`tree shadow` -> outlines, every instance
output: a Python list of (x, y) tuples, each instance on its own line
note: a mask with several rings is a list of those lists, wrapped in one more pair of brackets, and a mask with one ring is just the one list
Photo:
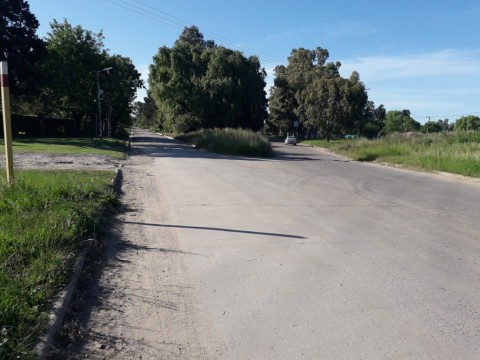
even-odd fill
[(318, 154), (302, 154), (293, 150), (304, 146), (287, 148), (282, 141), (275, 141), (271, 142), (274, 152), (274, 157), (269, 158), (240, 156), (214, 153), (205, 150), (197, 149), (193, 146), (180, 141), (156, 134), (144, 134), (132, 135), (130, 138), (132, 146), (130, 151), (131, 155), (136, 155), (152, 157), (179, 158), (198, 158), (223, 160), (267, 162), (313, 162), (326, 161), (347, 162), (351, 161), (329, 155), (328, 157)]
[(130, 137), (131, 145), (130, 154), (136, 156), (160, 157), (177, 158), (197, 158), (225, 160), (248, 161), (269, 161), (269, 158), (251, 157), (213, 153), (202, 149), (197, 149), (193, 146), (177, 140), (158, 135), (151, 134), (153, 135), (134, 135)]
[(284, 234), (277, 233), (263, 232), (244, 230), (233, 229), (219, 228), (210, 227), (188, 226), (180, 225), (162, 224), (158, 224), (137, 222), (123, 221), (124, 224), (132, 224), (144, 226), (151, 226), (169, 228), (188, 229), (199, 230), (214, 231), (235, 233), (239, 233), (246, 234), (267, 236), (288, 238), (295, 239), (305, 239), (305, 237), (296, 235)]

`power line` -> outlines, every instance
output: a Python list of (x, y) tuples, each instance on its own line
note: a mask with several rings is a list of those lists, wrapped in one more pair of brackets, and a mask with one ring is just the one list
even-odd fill
[[(209, 34), (217, 38), (223, 39), (225, 42), (230, 43), (230, 45), (237, 48), (241, 48), (249, 50), (254, 53), (261, 54), (270, 59), (270, 61), (279, 62), (283, 62), (283, 61), (269, 54), (259, 50), (249, 47), (245, 45), (238, 44), (237, 42), (203, 27), (202, 28), (202, 32)], [(193, 26), (194, 24), (163, 11), (159, 9), (153, 7), (138, 0), (132, 0), (138, 3), (155, 11), (165, 15), (181, 22), (186, 25)]]
[(480, 112), (474, 112), (470, 113), (458, 114), (444, 115), (426, 116), (417, 116), (411, 115), (412, 118), (419, 119), (429, 119), (430, 121), (430, 118), (440, 118), (459, 117), (472, 115), (475, 115), (480, 114)]
[[(138, 6), (128, 1), (122, 0), (104, 0), (110, 3), (126, 10), (171, 27), (182, 30), (186, 26), (193, 26), (193, 24), (187, 21), (144, 3), (144, 2), (136, 0), (131, 0), (142, 6)], [(281, 63), (285, 60), (281, 60), (269, 54), (244, 45), (239, 44), (225, 36), (216, 33), (202, 27), (201, 31), (214, 37), (215, 41), (221, 43), (226, 43), (230, 46), (239, 50), (248, 50), (252, 53), (262, 55), (263, 58), (271, 62)], [(219, 38), (223, 41), (218, 41)]]
[[(105, 0), (105, 1), (115, 5), (124, 9), (142, 16), (161, 23), (175, 28), (181, 30), (184, 28), (180, 26), (176, 26), (167, 22), (159, 20), (159, 19), (135, 10), (122, 5), (115, 2), (111, 0)], [(123, 0), (118, 0), (121, 1)]]

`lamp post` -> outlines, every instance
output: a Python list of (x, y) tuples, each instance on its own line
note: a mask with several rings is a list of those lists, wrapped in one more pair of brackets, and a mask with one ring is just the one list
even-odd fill
[(96, 70), (97, 91), (97, 92), (98, 114), (95, 133), (97, 133), (97, 130), (99, 130), (99, 137), (102, 138), (103, 134), (102, 128), (101, 111), (101, 95), (105, 92), (100, 88), (99, 75), (100, 73), (104, 71), (108, 73), (114, 68), (110, 67), (108, 67), (101, 70), (97, 71)]

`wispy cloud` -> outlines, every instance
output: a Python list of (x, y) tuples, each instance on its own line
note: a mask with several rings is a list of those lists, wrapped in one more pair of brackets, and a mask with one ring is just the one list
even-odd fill
[(353, 58), (342, 61), (341, 71), (343, 76), (349, 76), (353, 70), (358, 71), (362, 80), (370, 90), (369, 98), (377, 104), (383, 103), (388, 110), (401, 109), (410, 109), (415, 116), (420, 118), (433, 117), (447, 117), (456, 118), (452, 115), (460, 115), (480, 111), (478, 100), (480, 92), (480, 49), (468, 50), (446, 49), (441, 51), (393, 56), (376, 56)]
[(387, 80), (424, 77), (437, 76), (456, 76), (476, 74), (480, 74), (480, 50), (460, 50), (449, 49), (440, 51), (428, 53), (402, 55), (396, 56), (376, 56), (355, 58), (342, 61), (342, 69), (349, 72), (356, 70), (360, 72), (360, 75), (371, 80)]

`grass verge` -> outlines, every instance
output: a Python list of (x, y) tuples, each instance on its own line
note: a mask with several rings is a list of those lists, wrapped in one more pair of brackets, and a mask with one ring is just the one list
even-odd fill
[(328, 148), (338, 153), (359, 161), (375, 161), (401, 165), (405, 167), (430, 171), (439, 171), (474, 177), (480, 177), (480, 132), (453, 132), (451, 133), (429, 134), (416, 133), (407, 137), (401, 134), (395, 134), (376, 140), (363, 139), (330, 141), (308, 140), (303, 143), (315, 146)]
[(178, 135), (174, 138), (193, 145), (197, 148), (219, 153), (240, 156), (263, 157), (273, 157), (273, 152), (269, 140), (261, 134), (246, 130), (226, 128), (227, 129), (207, 129), (185, 134)]
[[(36, 358), (31, 349), (39, 334), (44, 330), (47, 320), (47, 311), (55, 295), (66, 286), (73, 263), (82, 246), (83, 240), (95, 233), (95, 221), (100, 208), (115, 201), (115, 196), (110, 185), (113, 173), (104, 171), (16, 171), (15, 186), (8, 187), (2, 180), (0, 187), (0, 359), (14, 358), (25, 359)], [(0, 177), (5, 178), (4, 172), (0, 172)]]
[[(13, 142), (13, 153), (28, 152), (44, 152), (60, 154), (95, 154), (106, 155), (122, 159), (129, 148), (123, 141), (115, 139), (96, 139), (92, 141), (88, 138), (26, 138), (24, 139), (15, 139)], [(4, 154), (3, 140), (0, 140), (1, 154)]]

